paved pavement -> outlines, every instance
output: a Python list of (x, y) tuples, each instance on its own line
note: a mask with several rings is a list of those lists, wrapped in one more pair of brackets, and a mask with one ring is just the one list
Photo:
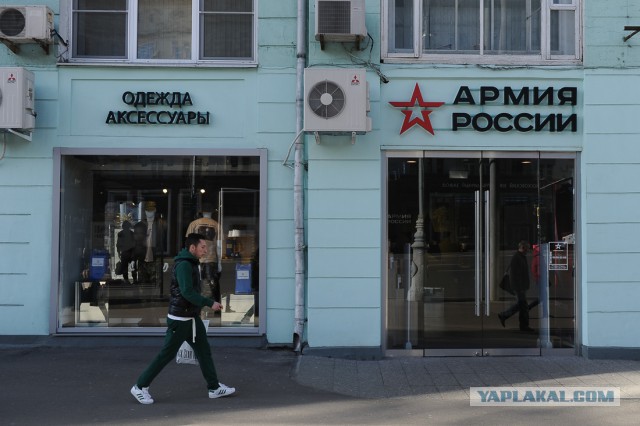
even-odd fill
[(429, 398), (449, 400), (463, 399), (469, 401), (469, 387), (584, 387), (588, 386), (603, 387), (619, 387), (622, 399), (640, 399), (640, 362), (619, 360), (589, 360), (579, 357), (524, 357), (448, 358), (393, 358), (376, 361), (360, 361), (307, 356), (301, 356), (298, 361), (296, 380), (301, 384), (319, 389), (360, 398), (387, 398), (407, 396), (423, 396)]
[[(545, 423), (570, 425), (609, 424), (636, 424), (640, 409), (640, 361), (590, 360), (576, 357), (446, 358), (393, 358), (376, 361), (359, 361), (295, 354), (287, 349), (262, 349), (214, 346), (214, 357), (221, 381), (238, 389), (235, 396), (213, 400), (208, 399), (204, 382), (196, 366), (170, 364), (153, 383), (150, 389), (156, 403), (146, 406), (137, 403), (128, 392), (135, 379), (162, 344), (162, 338), (129, 338), (125, 343), (107, 344), (78, 337), (73, 344), (56, 345), (50, 342), (11, 344), (0, 340), (0, 425), (74, 425), (95, 424), (124, 425), (145, 423), (154, 425), (257, 424), (382, 424), (386, 425), (459, 424), (536, 424)], [(469, 390), (470, 386), (620, 386), (622, 398), (620, 407), (469, 407)]]

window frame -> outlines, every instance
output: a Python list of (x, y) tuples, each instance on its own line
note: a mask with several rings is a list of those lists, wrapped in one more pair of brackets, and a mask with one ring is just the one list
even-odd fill
[[(583, 38), (582, 25), (582, 18), (583, 0), (570, 0), (571, 4), (554, 3), (554, 0), (541, 0), (541, 23), (542, 29), (540, 37), (541, 53), (534, 55), (497, 54), (484, 54), (482, 45), (478, 54), (457, 54), (453, 53), (441, 54), (427, 53), (423, 51), (422, 29), (423, 0), (413, 0), (413, 48), (405, 52), (392, 52), (389, 48), (389, 43), (391, 36), (389, 32), (389, 25), (392, 19), (389, 7), (394, 0), (382, 0), (381, 19), (381, 58), (383, 62), (392, 63), (434, 63), (457, 64), (498, 65), (573, 65), (582, 64), (582, 42)], [(551, 51), (551, 29), (550, 25), (551, 13), (560, 11), (574, 11), (575, 55), (554, 55)], [(478, 0), (479, 12), (484, 10), (484, 2), (489, 0)], [(483, 33), (484, 20), (480, 19), (480, 32), (481, 38)]]
[(199, 59), (203, 48), (200, 43), (202, 0), (191, 0), (191, 17), (192, 21), (191, 42), (191, 59), (137, 59), (138, 26), (138, 0), (127, 0), (127, 19), (125, 41), (126, 54), (124, 58), (88, 57), (75, 57), (73, 44), (75, 39), (74, 18), (74, 0), (61, 0), (60, 23), (61, 36), (71, 44), (66, 51), (61, 53), (59, 57), (59, 63), (86, 64), (134, 65), (139, 66), (151, 65), (156, 66), (203, 66), (226, 67), (254, 67), (258, 65), (258, 0), (252, 0), (252, 35), (251, 58), (231, 59)]

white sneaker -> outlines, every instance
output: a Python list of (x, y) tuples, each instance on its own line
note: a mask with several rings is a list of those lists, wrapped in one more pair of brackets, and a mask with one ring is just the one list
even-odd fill
[(136, 399), (136, 400), (142, 404), (153, 404), (154, 402), (153, 398), (151, 396), (148, 391), (149, 387), (144, 387), (140, 389), (137, 385), (134, 385), (131, 389), (131, 393)]
[(232, 387), (229, 387), (219, 382), (219, 386), (216, 390), (208, 390), (209, 398), (218, 398), (228, 396), (234, 393), (236, 389)]

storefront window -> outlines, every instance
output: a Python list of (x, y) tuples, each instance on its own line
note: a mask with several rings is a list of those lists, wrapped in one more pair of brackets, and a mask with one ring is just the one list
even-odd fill
[(60, 191), (58, 283), (58, 329), (67, 329), (83, 327), (124, 328), (149, 328), (165, 326), (174, 258), (183, 247), (185, 235), (194, 231), (205, 235), (209, 250), (207, 256), (201, 259), (202, 294), (220, 301), (225, 308), (220, 312), (213, 312), (208, 308), (203, 309), (203, 319), (209, 320), (209, 328), (257, 328), (259, 324), (259, 259), (261, 160), (259, 155), (209, 156), (154, 155), (60, 155)]

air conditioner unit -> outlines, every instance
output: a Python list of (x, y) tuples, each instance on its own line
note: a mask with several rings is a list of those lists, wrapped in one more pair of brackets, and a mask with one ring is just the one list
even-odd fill
[(20, 129), (29, 130), (35, 128), (35, 115), (34, 106), (35, 102), (34, 85), (34, 74), (26, 69), (18, 67), (13, 67), (9, 68), (0, 68), (0, 128), (9, 129)]
[(365, 24), (365, 0), (315, 0), (315, 24), (316, 31), (315, 36), (316, 40), (325, 41), (360, 41), (367, 37), (367, 32)]
[(53, 19), (53, 12), (46, 6), (0, 6), (0, 39), (4, 39), (16, 43), (32, 43), (35, 41), (50, 41), (52, 38), (52, 32), (54, 28)]
[(304, 124), (304, 130), (309, 132), (346, 133), (364, 133), (372, 130), (371, 120), (366, 114), (370, 110), (369, 97), (369, 91), (365, 69), (329, 68), (307, 68), (304, 75), (305, 97)]

